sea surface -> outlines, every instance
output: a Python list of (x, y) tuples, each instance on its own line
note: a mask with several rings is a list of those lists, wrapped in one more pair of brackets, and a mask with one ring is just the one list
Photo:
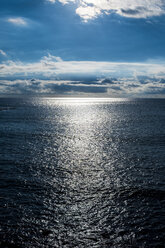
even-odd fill
[(0, 98), (0, 248), (7, 248), (125, 248), (165, 248), (165, 99), (96, 99), (39, 98)]

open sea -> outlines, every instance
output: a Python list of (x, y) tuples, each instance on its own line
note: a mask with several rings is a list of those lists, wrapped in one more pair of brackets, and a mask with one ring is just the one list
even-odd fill
[(165, 248), (165, 99), (108, 99), (90, 98), (86, 99), (54, 98), (32, 98), (0, 98), (0, 248)]

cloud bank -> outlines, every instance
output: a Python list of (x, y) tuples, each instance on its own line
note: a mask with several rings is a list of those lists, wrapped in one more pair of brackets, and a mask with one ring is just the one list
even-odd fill
[(59, 57), (50, 55), (44, 56), (40, 61), (32, 63), (24, 63), (20, 61), (15, 61), (9, 60), (5, 61), (0, 64), (0, 94), (41, 94), (45, 95), (49, 94), (62, 95), (91, 95), (91, 94), (104, 96), (117, 97), (135, 97), (150, 96), (165, 97), (165, 64), (143, 63), (117, 63), (100, 61), (64, 61)]
[(95, 75), (100, 77), (101, 75), (107, 77), (107, 76), (116, 77), (132, 77), (136, 78), (138, 76), (144, 76), (157, 77), (159, 76), (164, 77), (165, 73), (165, 64), (143, 63), (128, 63), (97, 61), (64, 61), (59, 57), (50, 55), (42, 57), (40, 61), (32, 63), (24, 63), (20, 61), (15, 61), (9, 60), (5, 61), (0, 64), (0, 77), (23, 77), (27, 76), (38, 77), (42, 78), (43, 77), (56, 77), (60, 75), (64, 76), (65, 75), (79, 75), (83, 76), (88, 75)]
[(80, 96), (92, 96), (90, 95), (105, 97), (150, 97), (165, 97), (165, 79), (157, 79), (149, 78), (145, 80), (140, 81), (140, 80), (135, 81), (134, 79), (122, 78), (113, 80), (113, 79), (103, 78), (105, 79), (96, 79), (92, 81), (85, 81), (79, 80), (81, 81), (53, 80), (41, 80), (37, 79), (21, 80), (0, 80), (0, 90), (1, 94), (8, 94), (39, 95), (55, 95), (59, 96), (60, 95), (67, 96), (71, 95)]
[[(155, 16), (159, 16), (165, 14), (165, 5), (164, 0), (77, 0), (56, 0), (63, 4), (75, 3), (76, 9), (76, 13), (85, 21), (96, 18), (97, 17), (102, 14), (106, 14), (107, 15), (113, 13), (115, 13), (121, 16), (132, 18), (145, 18)], [(55, 0), (46, 0), (53, 3), (57, 1)]]

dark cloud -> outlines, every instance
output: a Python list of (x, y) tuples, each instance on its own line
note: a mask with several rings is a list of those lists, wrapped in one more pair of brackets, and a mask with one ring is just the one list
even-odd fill
[(46, 88), (51, 90), (51, 92), (58, 93), (62, 94), (60, 93), (74, 92), (91, 93), (105, 93), (107, 92), (107, 88), (106, 87), (92, 86), (73, 85), (67, 84), (59, 84), (61, 85), (55, 84), (48, 84), (47, 86), (46, 84)]
[[(141, 94), (148, 95), (146, 94), (153, 95), (160, 95), (165, 93), (164, 84), (165, 80), (159, 78), (150, 80), (144, 79), (148, 82), (146, 84), (135, 81), (132, 79), (121, 78), (114, 82), (110, 78), (91, 80), (89, 83), (85, 80), (76, 81), (58, 80), (40, 80), (32, 78), (28, 80), (0, 80), (0, 86), (1, 94), (5, 93), (10, 94), (42, 94), (71, 95), (78, 93), (91, 94), (115, 94), (113, 93), (123, 96), (123, 94), (129, 96), (133, 94), (137, 95)], [(120, 84), (119, 82), (120, 79)]]
[(154, 82), (158, 82), (159, 80), (158, 79), (146, 77), (147, 78), (139, 80), (139, 83), (144, 84), (148, 84), (152, 82), (153, 83)]
[(161, 79), (160, 82), (160, 83), (164, 84), (165, 83), (165, 79)]
[(106, 93), (107, 91), (107, 87), (100, 86), (94, 85), (92, 86), (91, 84), (87, 85), (83, 85), (83, 80), (81, 85), (81, 82), (59, 82), (41, 81), (33, 79), (31, 80), (19, 80), (17, 81), (0, 83), (0, 87), (1, 85), (8, 93), (27, 94), (38, 94), (42, 93), (47, 94), (66, 94), (72, 92), (72, 93), (76, 92), (85, 93)]
[(2, 82), (0, 82), (0, 86), (6, 86), (6, 84)]
[(129, 88), (137, 88), (141, 86), (138, 84), (130, 84), (126, 87)]
[(84, 85), (94, 85), (99, 84), (99, 81), (73, 81), (72, 84), (77, 85), (81, 84)]
[(158, 95), (164, 95), (165, 93), (165, 88), (155, 87), (149, 87), (149, 88), (146, 93), (149, 94), (153, 94), (153, 95), (157, 94)]
[(132, 15), (137, 15), (142, 12), (146, 10), (145, 8), (139, 7), (140, 8), (132, 9), (121, 9), (121, 11), (123, 14)]
[(29, 81), (25, 80), (24, 81), (18, 80), (19, 81), (14, 81), (9, 83), (9, 82), (0, 83), (0, 86), (4, 86), (3, 87), (7, 93), (26, 94), (40, 93), (42, 88), (41, 84), (42, 83), (38, 81), (34, 82)]
[(122, 90), (121, 87), (117, 86), (110, 86), (112, 87), (108, 87), (108, 88), (119, 91)]
[(102, 80), (101, 83), (104, 84), (115, 84), (115, 82), (113, 81), (116, 81), (108, 78), (106, 78)]

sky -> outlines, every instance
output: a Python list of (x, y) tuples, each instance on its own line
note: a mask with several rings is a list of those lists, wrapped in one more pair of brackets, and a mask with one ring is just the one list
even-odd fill
[(0, 95), (42, 95), (73, 96), (128, 97), (165, 97), (165, 0), (0, 0)]

